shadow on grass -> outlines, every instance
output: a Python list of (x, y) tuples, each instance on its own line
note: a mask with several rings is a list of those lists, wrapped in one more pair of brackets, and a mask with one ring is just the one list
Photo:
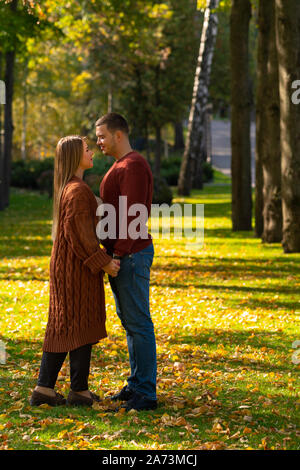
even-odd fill
[[(160, 443), (168, 443), (175, 449), (187, 438), (192, 442), (196, 439), (202, 442), (221, 440), (227, 435), (211, 431), (215, 420), (220, 419), (226, 422), (230, 430), (229, 437), (225, 439), (226, 445), (242, 446), (243, 442), (239, 443), (230, 437), (237, 430), (241, 430), (241, 438), (244, 427), (253, 428), (253, 435), (247, 437), (255, 448), (267, 435), (270, 442), (281, 443), (283, 436), (279, 431), (287, 427), (292, 443), (294, 438), (293, 412), (296, 399), (286, 395), (284, 389), (274, 386), (267, 396), (272, 399), (272, 406), (265, 407), (264, 402), (267, 398), (262, 391), (246, 391), (246, 384), (254, 382), (253, 373), (260, 372), (288, 373), (293, 368), (263, 362), (259, 360), (245, 364), (241, 359), (219, 358), (200, 351), (191, 357), (179, 351), (180, 361), (184, 363), (186, 368), (184, 386), (177, 382), (178, 374), (173, 374), (168, 367), (168, 372), (163, 373), (164, 367), (170, 365), (168, 359), (164, 360), (162, 355), (158, 354), (158, 409), (151, 412), (140, 412), (137, 417), (130, 415), (117, 416), (111, 412), (106, 412), (105, 419), (99, 414), (99, 410), (66, 406), (46, 409), (30, 408), (28, 399), (36, 382), (34, 376), (39, 368), (42, 342), (7, 338), (2, 336), (2, 340), (6, 340), (10, 357), (8, 363), (1, 372), (1, 386), (5, 391), (0, 407), (2, 413), (6, 413), (21, 397), (15, 398), (14, 391), (24, 399), (23, 409), (9, 412), (10, 429), (14, 429), (14, 443), (18, 448), (37, 447), (33, 442), (24, 442), (23, 437), (27, 430), (20, 424), (29, 416), (39, 416), (35, 424), (36, 429), (34, 435), (42, 439), (41, 445), (51, 444), (50, 439), (57, 439), (57, 434), (63, 430), (73, 431), (76, 420), (88, 424), (83, 433), (86, 440), (97, 435), (100, 445), (107, 448), (121, 444), (121, 448), (147, 447), (153, 443), (153, 435), (157, 434), (157, 424), (161, 428), (156, 440)], [(249, 342), (249, 332), (225, 332), (219, 329), (206, 329), (201, 334), (191, 337), (187, 335), (179, 335), (168, 341), (174, 346), (187, 344), (200, 345), (208, 342), (209, 338), (213, 335), (226, 346), (234, 347)], [(103, 377), (109, 380), (117, 376), (124, 381), (124, 371), (129, 370), (128, 357), (111, 357), (108, 352), (93, 347), (91, 370), (103, 367)], [(276, 333), (276, 340), (270, 332), (255, 331), (255, 335), (260, 336), (251, 340), (251, 346), (274, 347), (275, 341), (281, 351), (285, 351), (284, 344), (289, 340), (285, 335)], [(216, 396), (215, 372), (239, 374), (245, 368), (251, 375), (238, 382), (224, 378)], [(197, 434), (186, 433), (185, 424), (174, 426), (158, 421), (165, 415), (176, 418), (183, 417), (188, 424), (198, 428)], [(213, 382), (201, 382), (191, 370), (196, 364)], [(191, 414), (193, 409), (203, 405), (208, 406), (203, 415), (194, 418)], [(105, 363), (111, 363), (121, 360), (121, 367), (110, 371), (105, 370)], [(47, 417), (59, 420), (69, 418), (69, 422), (53, 421), (45, 426), (38, 423)], [(165, 386), (161, 380), (168, 376), (174, 382)], [(69, 443), (61, 439), (55, 444), (62, 448)], [(183, 408), (176, 408), (177, 399), (183, 400)], [(251, 423), (244, 420), (244, 415), (250, 415)], [(90, 380), (92, 390), (95, 386), (95, 382)], [(112, 436), (122, 428), (123, 433)], [(110, 438), (103, 437), (103, 433), (107, 433)]]
[[(291, 359), (290, 349), (295, 338), (285, 332), (275, 331), (270, 330), (266, 331), (257, 328), (246, 330), (248, 331), (230, 329), (230, 330), (215, 328), (202, 328), (200, 334), (186, 335), (177, 335), (169, 339), (169, 343), (174, 345), (187, 344), (194, 344), (195, 346), (221, 344), (225, 347), (236, 348), (237, 346), (243, 348), (249, 347), (254, 348), (261, 348), (263, 347), (278, 352), (287, 352), (287, 369), (291, 370), (294, 366)], [(262, 364), (260, 360), (256, 363), (258, 364)], [(273, 364), (268, 365), (273, 368)], [(237, 357), (238, 364), (240, 360)], [(250, 335), (253, 336), (250, 340)]]
[[(215, 257), (211, 256), (199, 257), (191, 255), (192, 256), (187, 255), (187, 260), (185, 264), (177, 264), (175, 259), (182, 260), (181, 255), (175, 256), (161, 255), (162, 259), (166, 258), (170, 259), (167, 265), (160, 265), (154, 261), (153, 267), (157, 270), (164, 270), (172, 272), (179, 270), (183, 270), (195, 272), (202, 272), (210, 271), (214, 272), (223, 271), (229, 274), (236, 273), (235, 276), (244, 275), (248, 273), (255, 274), (259, 277), (261, 274), (266, 277), (278, 277), (282, 278), (282, 274), (300, 274), (300, 260), (297, 256), (286, 258), (280, 257), (268, 259), (256, 257), (245, 260), (244, 258), (234, 257)], [(190, 261), (195, 261), (196, 263), (190, 264)]]
[(46, 273), (45, 270), (39, 271), (39, 268), (35, 269), (31, 267), (19, 267), (15, 268), (9, 267), (0, 267), (0, 280), (11, 281), (9, 280), (18, 281), (49, 281), (49, 272)]

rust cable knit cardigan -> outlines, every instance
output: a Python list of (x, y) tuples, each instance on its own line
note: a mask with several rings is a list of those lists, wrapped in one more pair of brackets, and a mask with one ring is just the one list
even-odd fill
[(101, 249), (96, 234), (96, 225), (98, 221), (96, 214), (97, 206), (96, 198), (87, 184), (80, 178), (73, 176), (66, 186), (63, 192), (60, 205), (60, 214), (56, 238), (53, 244), (50, 263), (50, 296), (48, 322), (42, 351), (53, 352), (67, 352), (89, 343), (96, 343), (102, 338), (107, 336), (105, 325), (106, 316), (105, 311), (105, 298), (102, 267), (108, 264), (112, 258)]

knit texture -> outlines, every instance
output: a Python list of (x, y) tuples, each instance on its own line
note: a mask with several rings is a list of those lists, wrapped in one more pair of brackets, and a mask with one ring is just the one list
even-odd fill
[[(108, 237), (102, 240), (102, 244), (107, 248), (108, 252), (113, 252), (119, 256), (123, 256), (130, 253), (135, 253), (147, 247), (152, 242), (152, 238), (146, 227), (147, 237), (144, 238), (140, 237), (133, 239), (129, 236), (128, 228), (138, 214), (132, 216), (129, 209), (136, 204), (143, 204), (147, 209), (148, 217), (150, 216), (153, 191), (153, 178), (150, 166), (143, 156), (133, 150), (114, 163), (103, 179), (100, 186), (100, 194), (101, 198), (105, 204), (111, 204), (114, 208), (116, 212), (116, 238)], [(119, 206), (120, 196), (127, 196), (127, 210), (126, 217), (122, 216), (121, 219), (122, 228), (119, 223), (120, 217)], [(119, 237), (120, 232), (126, 236)]]
[(96, 233), (96, 227), (98, 220), (96, 215), (97, 201), (89, 186), (80, 178), (73, 176), (66, 186), (63, 192), (60, 205), (60, 213), (56, 238), (53, 244), (50, 263), (50, 294), (48, 320), (43, 347), (44, 352), (67, 352), (87, 344), (95, 344), (102, 338), (107, 336), (105, 325), (106, 316), (105, 311), (105, 297), (102, 268), (110, 262), (112, 258), (106, 254), (104, 250), (100, 248)]

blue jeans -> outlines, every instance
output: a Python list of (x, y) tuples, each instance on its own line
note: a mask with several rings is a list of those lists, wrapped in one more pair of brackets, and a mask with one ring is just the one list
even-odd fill
[(129, 388), (142, 394), (152, 400), (156, 400), (156, 377), (157, 373), (156, 354), (156, 344), (153, 324), (150, 313), (149, 298), (150, 270), (153, 260), (154, 252), (153, 243), (139, 252), (123, 257), (120, 261), (120, 269), (118, 275), (114, 278), (109, 275), (109, 279), (115, 301), (117, 313), (126, 332), (131, 374), (127, 380)]

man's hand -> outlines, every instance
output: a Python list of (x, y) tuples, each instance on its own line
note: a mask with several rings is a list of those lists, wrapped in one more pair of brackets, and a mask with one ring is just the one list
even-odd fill
[(118, 275), (118, 272), (120, 268), (120, 261), (118, 260), (112, 259), (109, 263), (102, 268), (105, 272), (107, 272), (110, 276), (115, 277)]

